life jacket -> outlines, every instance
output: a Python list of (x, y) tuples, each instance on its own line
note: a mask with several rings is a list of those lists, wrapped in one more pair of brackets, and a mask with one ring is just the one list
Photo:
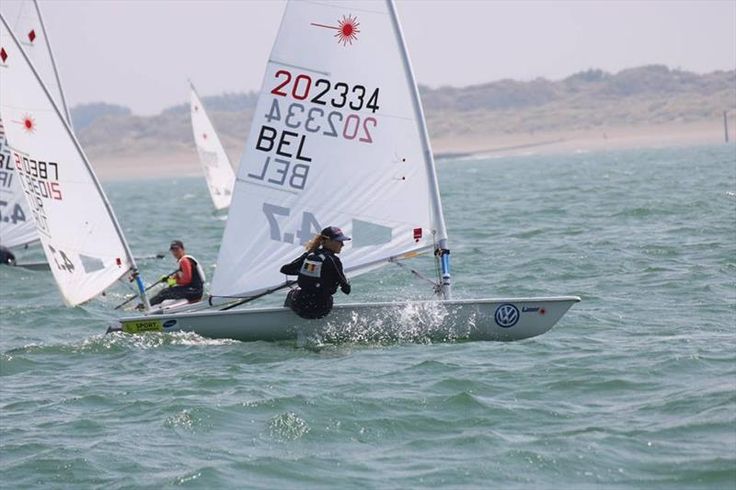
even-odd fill
[(307, 255), (303, 262), (300, 270), (298, 274), (297, 283), (302, 290), (310, 294), (317, 295), (327, 295), (332, 294), (324, 287), (323, 280), (323, 265), (327, 255), (321, 249)]
[(192, 278), (191, 282), (188, 287), (199, 289), (203, 289), (206, 278), (205, 273), (200, 263), (192, 256), (187, 254), (182, 257), (182, 259), (188, 259), (192, 261), (195, 266), (192, 272)]

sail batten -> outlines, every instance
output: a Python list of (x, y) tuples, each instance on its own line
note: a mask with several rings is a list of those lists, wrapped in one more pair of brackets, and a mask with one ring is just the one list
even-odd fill
[(4, 18), (1, 14), (2, 27), (0, 34), (0, 44), (3, 54), (0, 69), (0, 117), (7, 123), (5, 128), (12, 164), (21, 183), (52, 272), (66, 304), (71, 306), (82, 303), (99, 294), (121, 277), (137, 267), (110, 205), (80, 145), (54, 99)]
[(391, 2), (353, 1), (288, 2), (269, 60), (246, 147), (243, 153), (212, 287), (214, 296), (248, 295), (283, 283), (279, 268), (303, 251), (303, 245), (325, 226), (340, 226), (351, 238), (340, 255), (351, 277), (386, 263), (390, 258), (437, 246), (436, 238), (446, 239), (444, 223), (433, 202), (436, 177), (428, 146), (413, 78), (405, 56), (400, 30), (396, 29)]

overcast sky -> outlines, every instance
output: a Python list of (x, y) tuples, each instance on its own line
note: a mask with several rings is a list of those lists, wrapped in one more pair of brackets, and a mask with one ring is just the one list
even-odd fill
[[(523, 1), (399, 0), (397, 5), (418, 82), (433, 87), (444, 85), (461, 86), (507, 78), (529, 80), (540, 76), (556, 80), (590, 67), (613, 71), (655, 62), (700, 73), (736, 68), (736, 1), (541, 1)], [(157, 1), (109, 0), (91, 1), (41, 0), (41, 8), (61, 73), (66, 96), (71, 105), (100, 101), (126, 105), (138, 114), (153, 114), (164, 108), (187, 100), (187, 77), (191, 77), (202, 96), (258, 89), (284, 6), (284, 1)], [(18, 1), (2, 0), (0, 8), (11, 26), (15, 23)]]

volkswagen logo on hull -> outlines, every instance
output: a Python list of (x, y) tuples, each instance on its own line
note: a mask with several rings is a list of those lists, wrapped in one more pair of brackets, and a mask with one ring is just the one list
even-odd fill
[(503, 328), (509, 328), (515, 325), (518, 321), (520, 316), (519, 311), (514, 305), (510, 304), (502, 304), (496, 309), (495, 316), (495, 320), (498, 325)]

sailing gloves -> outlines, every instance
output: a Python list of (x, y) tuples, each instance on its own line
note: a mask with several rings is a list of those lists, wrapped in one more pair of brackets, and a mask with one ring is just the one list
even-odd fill
[(176, 278), (168, 275), (164, 275), (162, 276), (161, 276), (158, 282), (161, 283), (165, 283), (169, 286), (167, 287), (172, 287), (176, 285), (177, 283)]

